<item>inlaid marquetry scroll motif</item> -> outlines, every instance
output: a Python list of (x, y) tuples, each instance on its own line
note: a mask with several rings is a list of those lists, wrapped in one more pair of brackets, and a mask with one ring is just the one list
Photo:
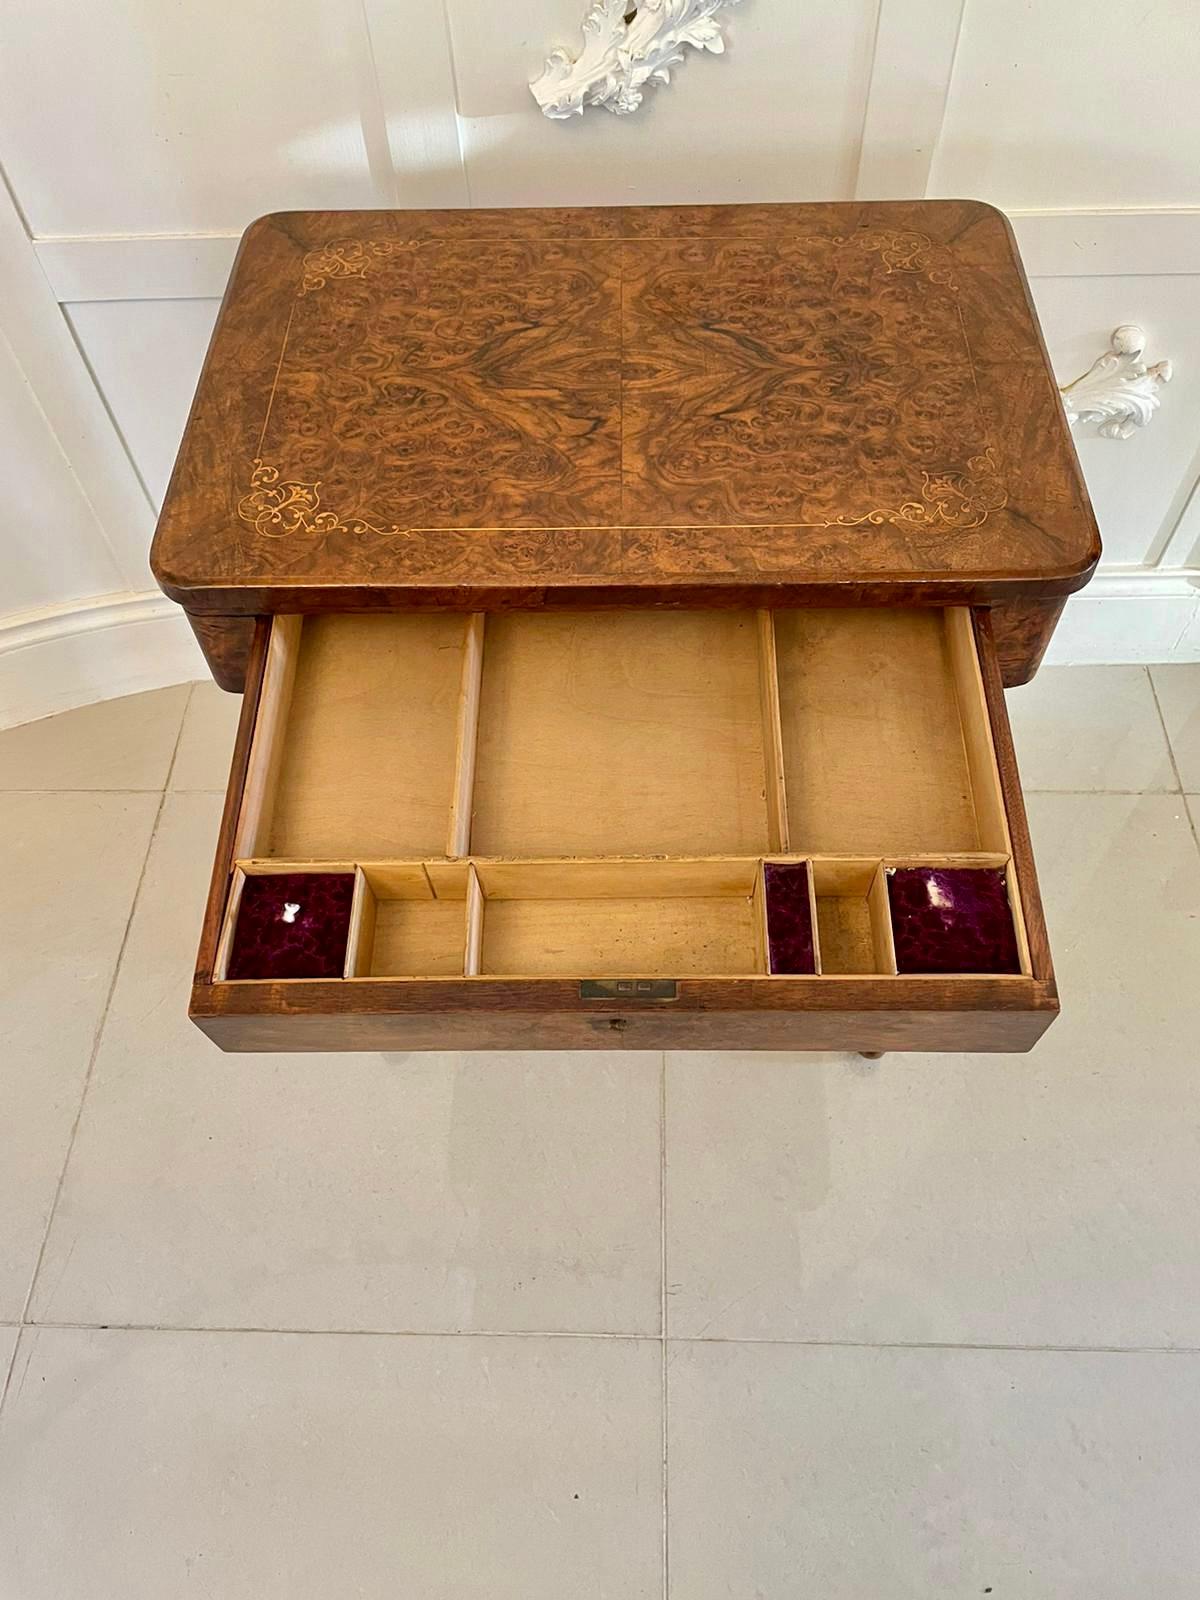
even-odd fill
[(922, 473), (922, 499), (906, 502), (897, 507), (876, 509), (863, 515), (837, 518), (838, 526), (877, 525), (888, 523), (910, 529), (952, 529), (969, 530), (981, 526), (991, 512), (1007, 505), (1007, 492), (997, 473), (990, 446), (986, 451), (969, 459), (966, 472), (953, 474)]
[(372, 263), (401, 252), (408, 252), (414, 249), (414, 242), (409, 240), (379, 241), (365, 241), (352, 239), (330, 242), (305, 254), (302, 263), (301, 296), (325, 287), (330, 280), (363, 277)]
[(334, 511), (320, 509), (320, 482), (307, 483), (282, 479), (279, 469), (254, 458), (250, 491), (239, 501), (238, 514), (242, 520), (252, 525), (256, 533), (273, 539), (297, 534), (314, 535), (341, 534), (355, 536), (371, 534), (386, 537), (407, 531), (397, 526), (380, 527), (365, 519), (354, 517), (344, 518)]
[(866, 230), (858, 235), (836, 235), (834, 242), (841, 247), (855, 242), (861, 247), (879, 252), (889, 272), (915, 272), (923, 274), (931, 283), (956, 292), (958, 287), (947, 253), (943, 249), (940, 260), (938, 249), (928, 236), (915, 231), (901, 232), (878, 230)]

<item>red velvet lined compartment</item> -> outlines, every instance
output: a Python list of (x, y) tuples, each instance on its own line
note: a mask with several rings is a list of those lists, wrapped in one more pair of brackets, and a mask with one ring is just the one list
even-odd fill
[(1009, 902), (1005, 871), (999, 868), (888, 868), (887, 882), (898, 973), (903, 974), (1019, 974), (1020, 966), (1012, 909)]
[(354, 886), (354, 873), (309, 873), (256, 874), (245, 877), (226, 976), (231, 979), (339, 978), (343, 975)]
[(815, 974), (814, 936), (809, 888), (809, 863), (765, 862), (764, 880), (770, 973), (782, 975)]

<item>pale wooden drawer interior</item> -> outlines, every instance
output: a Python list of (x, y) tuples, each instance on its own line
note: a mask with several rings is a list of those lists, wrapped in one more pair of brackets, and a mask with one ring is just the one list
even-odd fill
[(772, 866), (804, 865), (812, 922), (812, 971), (792, 974), (799, 986), (832, 975), (897, 975), (889, 886), (895, 872), (972, 870), (1002, 875), (1016, 954), (1012, 970), (966, 974), (1003, 984), (1030, 972), (1018, 877), (969, 611), (887, 609), (761, 610), (335, 614), (274, 619), (234, 840), (232, 878), (212, 977), (226, 980), (247, 879), (276, 873), (343, 873), (355, 878), (342, 972), (347, 981), (402, 979), (779, 977), (771, 931)]

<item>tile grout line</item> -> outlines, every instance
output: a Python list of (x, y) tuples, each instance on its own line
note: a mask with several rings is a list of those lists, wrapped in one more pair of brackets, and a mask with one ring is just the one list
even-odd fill
[(662, 1535), (661, 1555), (663, 1600), (669, 1600), (670, 1587), (669, 1542), (668, 1400), (667, 1245), (667, 1054), (664, 1049), (661, 1053), (660, 1076), (660, 1175), (659, 1192), (660, 1214), (660, 1329), (661, 1351), (660, 1382)]
[(1029, 1354), (1054, 1353), (1090, 1355), (1141, 1355), (1200, 1356), (1200, 1345), (1083, 1345), (1079, 1344), (912, 1340), (792, 1339), (765, 1336), (738, 1337), (701, 1335), (692, 1336), (680, 1335), (671, 1342), (695, 1345), (759, 1345), (781, 1348), (938, 1351), (960, 1351)]
[(1196, 848), (1200, 852), (1200, 833), (1183, 785), (1182, 778), (1151, 669), (1147, 666), (1145, 669), (1155, 707), (1166, 744), (1171, 765), (1176, 781), (1178, 794), (1182, 804), (1185, 817)]
[(188, 685), (188, 693), (185, 701), (162, 790), (164, 798), (171, 793), (171, 785), (188, 715), (199, 684), (199, 680), (193, 680)]
[[(81, 1121), (99, 1050), (152, 851), (165, 805), (187, 714), (195, 688), (193, 683), (184, 701), (171, 754), (155, 814), (104, 1000), (93, 1036), (75, 1115), (70, 1129), (58, 1178), (22, 1308), (18, 1326), (22, 1333), (26, 1326), (39, 1326), (29, 1321), (29, 1311), (47, 1247), (50, 1234), (64, 1187), (66, 1175)], [(0, 1391), (0, 1418), (3, 1412), (22, 1340), (19, 1333)]]
[[(168, 778), (177, 753), (180, 733), (194, 694), (200, 680), (188, 680), (184, 682), (164, 685), (157, 689), (135, 691), (130, 695), (116, 695), (80, 706), (69, 706), (27, 723), (19, 723), (10, 728), (0, 729), (0, 737), (80, 712), (95, 710), (115, 704), (122, 700), (138, 698), (143, 694), (154, 696), (170, 693), (178, 689), (187, 690), (168, 769)], [(168, 786), (165, 780), (162, 784), (81, 786), (77, 785), (7, 785), (0, 782), (0, 795), (75, 794), (159, 794)]]
[(1200, 822), (1198, 818), (1200, 807), (1194, 810), (1190, 802), (1194, 797), (1185, 792), (1181, 796), (1184, 807), (1197, 848), (1200, 853)]
[(170, 1324), (33, 1320), (0, 1325), (18, 1330), (83, 1332), (160, 1333), (193, 1336), (220, 1336), (233, 1335), (313, 1338), (559, 1340), (609, 1341), (666, 1345), (762, 1346), (771, 1348), (969, 1352), (982, 1353), (1108, 1355), (1152, 1355), (1200, 1358), (1199, 1345), (1084, 1345), (1076, 1344), (911, 1340), (794, 1339), (753, 1336), (678, 1335), (665, 1341), (654, 1333), (543, 1330), (334, 1328), (315, 1329), (281, 1326), (191, 1326)]
[(41, 794), (112, 794), (125, 795), (162, 793), (161, 786), (126, 787), (105, 787), (87, 788), (69, 787), (31, 788), (0, 788), (0, 794), (36, 795)]
[(200, 1335), (233, 1335), (318, 1338), (461, 1339), (533, 1339), (599, 1341), (631, 1343), (663, 1344), (657, 1332), (519, 1329), (490, 1329), (351, 1327), (309, 1328), (297, 1326), (241, 1325), (219, 1325), (203, 1326), (163, 1323), (72, 1321), (36, 1319), (21, 1325), (14, 1323), (0, 1325), (15, 1328), (21, 1327), (39, 1330)]

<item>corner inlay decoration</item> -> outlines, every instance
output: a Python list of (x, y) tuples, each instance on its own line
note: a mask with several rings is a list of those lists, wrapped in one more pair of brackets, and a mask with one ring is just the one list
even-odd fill
[(364, 519), (354, 517), (344, 518), (330, 510), (320, 510), (320, 482), (305, 483), (294, 480), (282, 480), (279, 469), (255, 458), (250, 480), (251, 489), (238, 503), (238, 515), (264, 537), (278, 538), (296, 534), (322, 535), (326, 534), (394, 536), (405, 531), (397, 526), (379, 527)]
[(894, 508), (876, 510), (852, 519), (838, 519), (841, 526), (890, 524), (915, 530), (927, 528), (971, 530), (982, 526), (990, 512), (1004, 508), (1007, 503), (1007, 493), (997, 473), (990, 447), (981, 454), (970, 459), (966, 473), (936, 475), (922, 472), (922, 501), (911, 501)]
[(583, 22), (583, 48), (575, 60), (561, 47), (551, 52), (541, 74), (530, 83), (531, 92), (547, 118), (561, 120), (582, 114), (585, 106), (600, 106), (617, 115), (631, 114), (641, 106), (646, 85), (670, 83), (670, 69), (683, 62), (685, 46), (721, 55), (726, 45), (715, 14), (740, 0), (594, 0)]
[(370, 264), (397, 252), (412, 248), (410, 241), (365, 241), (352, 239), (332, 242), (305, 254), (302, 265), (301, 295), (323, 288), (329, 280), (363, 276)]

